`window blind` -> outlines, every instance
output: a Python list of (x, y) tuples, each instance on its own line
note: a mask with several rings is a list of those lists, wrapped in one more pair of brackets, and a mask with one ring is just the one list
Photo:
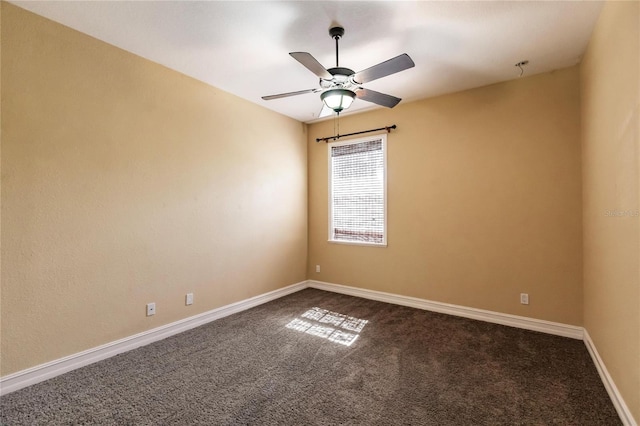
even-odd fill
[(330, 165), (331, 211), (330, 240), (379, 244), (386, 244), (385, 227), (385, 137), (376, 138), (330, 146)]

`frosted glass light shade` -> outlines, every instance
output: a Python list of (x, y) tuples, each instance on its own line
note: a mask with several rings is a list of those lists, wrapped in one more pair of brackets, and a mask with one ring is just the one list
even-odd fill
[(329, 108), (338, 113), (345, 109), (349, 108), (353, 101), (356, 95), (353, 91), (344, 89), (332, 89), (321, 94), (321, 99), (325, 104)]

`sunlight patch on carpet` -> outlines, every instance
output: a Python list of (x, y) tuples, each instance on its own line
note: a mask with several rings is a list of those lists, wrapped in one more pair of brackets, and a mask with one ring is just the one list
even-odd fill
[(296, 318), (286, 325), (287, 328), (323, 338), (335, 343), (350, 346), (355, 342), (363, 328), (369, 321), (349, 316), (317, 307), (313, 307), (301, 315), (300, 318)]

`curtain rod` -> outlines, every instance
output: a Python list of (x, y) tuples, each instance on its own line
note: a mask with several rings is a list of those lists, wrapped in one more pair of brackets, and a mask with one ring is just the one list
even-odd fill
[(378, 131), (385, 130), (389, 133), (390, 133), (392, 129), (396, 129), (397, 127), (395, 124), (394, 125), (368, 130), (341, 135), (340, 134), (332, 136), (320, 138), (316, 138), (316, 143), (324, 140), (327, 144), (329, 141), (330, 138), (334, 141), (343, 137), (351, 136), (366, 133), (374, 132)]

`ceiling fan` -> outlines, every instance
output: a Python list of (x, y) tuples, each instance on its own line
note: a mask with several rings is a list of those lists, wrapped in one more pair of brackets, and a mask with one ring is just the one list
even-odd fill
[(298, 91), (266, 96), (262, 96), (262, 100), (270, 100), (310, 93), (322, 92), (320, 96), (323, 103), (323, 108), (319, 115), (320, 118), (330, 115), (333, 110), (338, 114), (349, 107), (355, 98), (392, 108), (400, 102), (401, 98), (363, 88), (362, 84), (414, 67), (414, 61), (405, 53), (356, 73), (351, 69), (339, 66), (338, 41), (344, 34), (344, 27), (334, 27), (329, 30), (330, 36), (335, 39), (336, 51), (336, 67), (326, 69), (308, 52), (294, 52), (288, 53), (309, 70), (319, 77), (319, 88)]

